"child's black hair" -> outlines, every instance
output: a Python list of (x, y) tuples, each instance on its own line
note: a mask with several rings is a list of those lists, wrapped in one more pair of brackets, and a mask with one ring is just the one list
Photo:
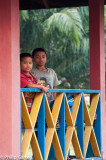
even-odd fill
[(42, 80), (46, 82), (47, 82), (47, 79), (45, 77), (41, 77), (40, 80)]
[(23, 58), (28, 57), (32, 58), (31, 54), (29, 53), (21, 53), (20, 56), (20, 62), (21, 62)]
[(45, 52), (46, 55), (46, 51), (42, 48), (37, 48), (33, 50), (32, 54), (32, 58), (34, 58), (34, 55), (38, 52), (40, 51)]

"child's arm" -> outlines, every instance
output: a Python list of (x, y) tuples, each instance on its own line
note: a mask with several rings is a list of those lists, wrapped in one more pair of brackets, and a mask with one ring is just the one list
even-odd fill
[(29, 83), (26, 87), (29, 88), (38, 88), (44, 90), (45, 94), (48, 90), (48, 88), (38, 84)]
[(41, 85), (41, 82), (38, 78), (37, 80), (37, 84)]
[[(53, 93), (53, 97), (55, 100), (56, 96), (56, 93), (54, 91)], [(56, 87), (53, 87), (53, 89), (56, 89)]]

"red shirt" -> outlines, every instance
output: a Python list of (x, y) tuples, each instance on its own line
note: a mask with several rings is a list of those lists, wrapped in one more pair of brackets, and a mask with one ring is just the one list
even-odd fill
[[(30, 72), (29, 72), (31, 76), (27, 75), (25, 72), (21, 71), (20, 75), (21, 81), (21, 88), (25, 88), (29, 83), (33, 83), (36, 84), (37, 82), (37, 78)], [(33, 77), (33, 78), (32, 79), (32, 77)]]
[[(29, 72), (31, 76), (27, 75), (25, 72), (21, 71), (20, 76), (21, 84), (21, 88), (25, 88), (29, 83), (33, 83), (36, 84), (37, 82), (37, 78), (30, 72)], [(27, 104), (28, 110), (30, 113), (31, 109), (33, 102), (35, 94), (36, 93), (30, 92), (24, 92), (25, 99)]]

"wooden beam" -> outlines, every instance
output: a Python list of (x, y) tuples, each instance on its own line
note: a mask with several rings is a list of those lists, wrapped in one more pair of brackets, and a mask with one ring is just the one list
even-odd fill
[(46, 9), (50, 9), (50, 7), (47, 0), (42, 0), (44, 5)]

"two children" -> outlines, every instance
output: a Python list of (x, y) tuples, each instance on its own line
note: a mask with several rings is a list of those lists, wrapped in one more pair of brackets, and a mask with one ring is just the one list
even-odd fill
[[(45, 66), (47, 57), (45, 50), (41, 48), (37, 48), (32, 52), (32, 56), (28, 53), (22, 53), (20, 56), (21, 75), (21, 88), (37, 88), (41, 89), (45, 91), (45, 94), (48, 90), (48, 88), (50, 88), (55, 89), (56, 87), (59, 83), (57, 76), (54, 70), (50, 68), (46, 68)], [(28, 93), (24, 93), (29, 113), (31, 110), (31, 109), (34, 97), (34, 93), (30, 93), (26, 92)], [(47, 93), (48, 98), (49, 102), (53, 101), (53, 99), (55, 99), (56, 94), (55, 92), (52, 96), (52, 93)], [(49, 159), (54, 157), (55, 159), (55, 154), (52, 146), (50, 150), (50, 152)], [(33, 61), (36, 65), (36, 67), (32, 69), (33, 64), (32, 63), (32, 59), (33, 57)], [(59, 121), (59, 119), (56, 125), (56, 128), (60, 128)]]
[[(40, 81), (30, 72), (32, 69), (33, 65), (32, 60), (32, 56), (28, 53), (24, 53), (20, 54), (20, 63), (21, 71), (20, 75), (21, 83), (21, 88), (38, 88), (44, 90), (45, 94), (48, 90), (48, 88), (40, 84)], [(33, 104), (34, 93), (27, 93), (29, 92), (25, 93), (25, 97), (28, 108), (29, 113), (31, 110), (32, 102)]]

